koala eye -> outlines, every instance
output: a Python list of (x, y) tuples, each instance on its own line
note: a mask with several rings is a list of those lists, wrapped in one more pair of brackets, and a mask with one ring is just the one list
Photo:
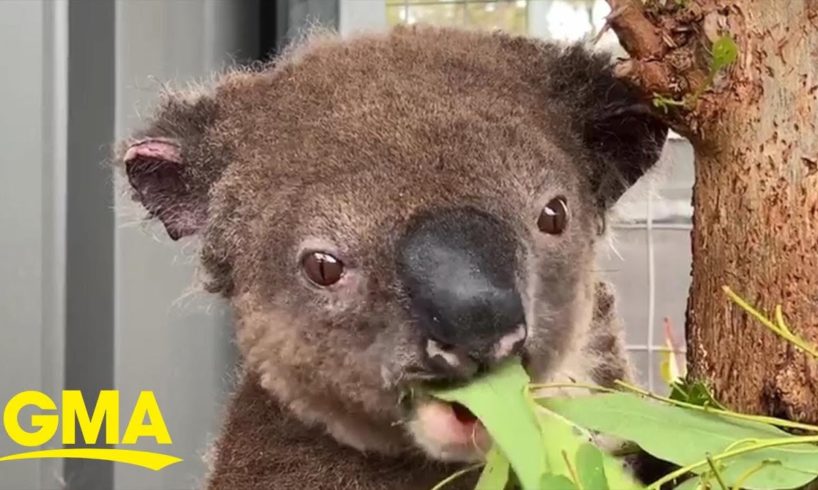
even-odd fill
[(334, 256), (321, 252), (311, 252), (302, 259), (302, 267), (306, 275), (311, 281), (317, 285), (325, 287), (332, 285), (339, 281), (343, 274), (344, 270), (344, 266), (342, 262)]
[(545, 205), (538, 218), (537, 223), (539, 230), (545, 233), (553, 235), (558, 235), (562, 233), (567, 225), (568, 217), (568, 209), (566, 199), (560, 196), (551, 200)]

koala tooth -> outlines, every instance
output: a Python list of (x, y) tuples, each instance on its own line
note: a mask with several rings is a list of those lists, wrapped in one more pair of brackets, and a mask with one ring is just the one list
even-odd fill
[(426, 353), (429, 359), (436, 371), (441, 372), (458, 379), (466, 379), (470, 378), (478, 372), (479, 364), (466, 353), (455, 349), (447, 349), (435, 340), (427, 340)]
[(502, 337), (495, 345), (493, 354), (494, 354), (495, 359), (500, 360), (510, 355), (525, 339), (527, 335), (526, 326), (521, 324), (515, 331)]
[(441, 358), (452, 368), (456, 368), (462, 363), (456, 353), (451, 351), (447, 351), (439, 342), (429, 339), (426, 346), (426, 352), (429, 358), (430, 359), (434, 359), (439, 356)]

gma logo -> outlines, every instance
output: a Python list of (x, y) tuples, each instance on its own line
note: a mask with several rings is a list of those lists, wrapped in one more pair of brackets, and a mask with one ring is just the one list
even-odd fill
[[(81, 392), (77, 390), (65, 390), (61, 396), (61, 411), (57, 414), (57, 406), (49, 396), (39, 391), (24, 391), (11, 398), (3, 410), (3, 425), (10, 439), (18, 445), (30, 448), (42, 446), (56, 437), (60, 424), (63, 449), (32, 450), (0, 457), (0, 462), (32, 459), (57, 458), (90, 459), (126, 463), (157, 471), (183, 460), (174, 456), (153, 452), (127, 449), (81, 448), (71, 448), (77, 441), (76, 427), (79, 426), (83, 442), (90, 445), (97, 442), (104, 422), (105, 428), (105, 445), (133, 445), (141, 438), (153, 438), (158, 445), (171, 445), (172, 441), (153, 392), (143, 390), (139, 395), (122, 438), (119, 433), (120, 407), (118, 390), (102, 390), (90, 416)], [(31, 405), (41, 411), (30, 416), (30, 425), (33, 430), (25, 430), (20, 422), (20, 412)]]

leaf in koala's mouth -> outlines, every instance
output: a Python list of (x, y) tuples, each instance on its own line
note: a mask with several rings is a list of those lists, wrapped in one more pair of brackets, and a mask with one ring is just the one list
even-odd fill
[(508, 459), (523, 488), (533, 490), (539, 487), (541, 477), (546, 471), (545, 445), (528, 389), (530, 379), (519, 360), (511, 360), (465, 385), (451, 388), (432, 391), (432, 395), (451, 404), (455, 414), (459, 421), (479, 419), (490, 435), (494, 444), (500, 450), (492, 452)]
[(560, 415), (537, 404), (529, 391), (530, 379), (518, 360), (512, 360), (465, 385), (430, 391), (433, 396), (449, 403), (457, 419), (463, 424), (481, 422), (491, 437), (493, 444), (486, 458), (486, 465), (475, 490), (492, 490), (505, 487), (511, 468), (524, 490), (537, 490), (555, 488), (594, 490), (610, 489), (633, 490), (642, 488), (622, 469), (621, 462), (589, 443), (590, 435)]

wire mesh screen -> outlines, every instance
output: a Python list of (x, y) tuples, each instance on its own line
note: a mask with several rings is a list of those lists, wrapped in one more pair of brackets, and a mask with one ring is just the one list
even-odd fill
[[(668, 352), (668, 335), (674, 340), (676, 354), (684, 355), (683, 323), (690, 278), (691, 191), (693, 182), (692, 149), (685, 140), (673, 134), (667, 144), (657, 171), (640, 182), (625, 195), (614, 211), (610, 247), (601, 247), (598, 267), (602, 275), (613, 283), (618, 293), (618, 308), (626, 329), (626, 339), (640, 382), (658, 392), (666, 391), (666, 385), (660, 375), (663, 352)], [(503, 31), (561, 41), (594, 40), (594, 48), (609, 50), (618, 56), (626, 56), (612, 31), (604, 29), (605, 19), (610, 11), (606, 0), (385, 0), (387, 25), (422, 23), (438, 25), (452, 25)]]

